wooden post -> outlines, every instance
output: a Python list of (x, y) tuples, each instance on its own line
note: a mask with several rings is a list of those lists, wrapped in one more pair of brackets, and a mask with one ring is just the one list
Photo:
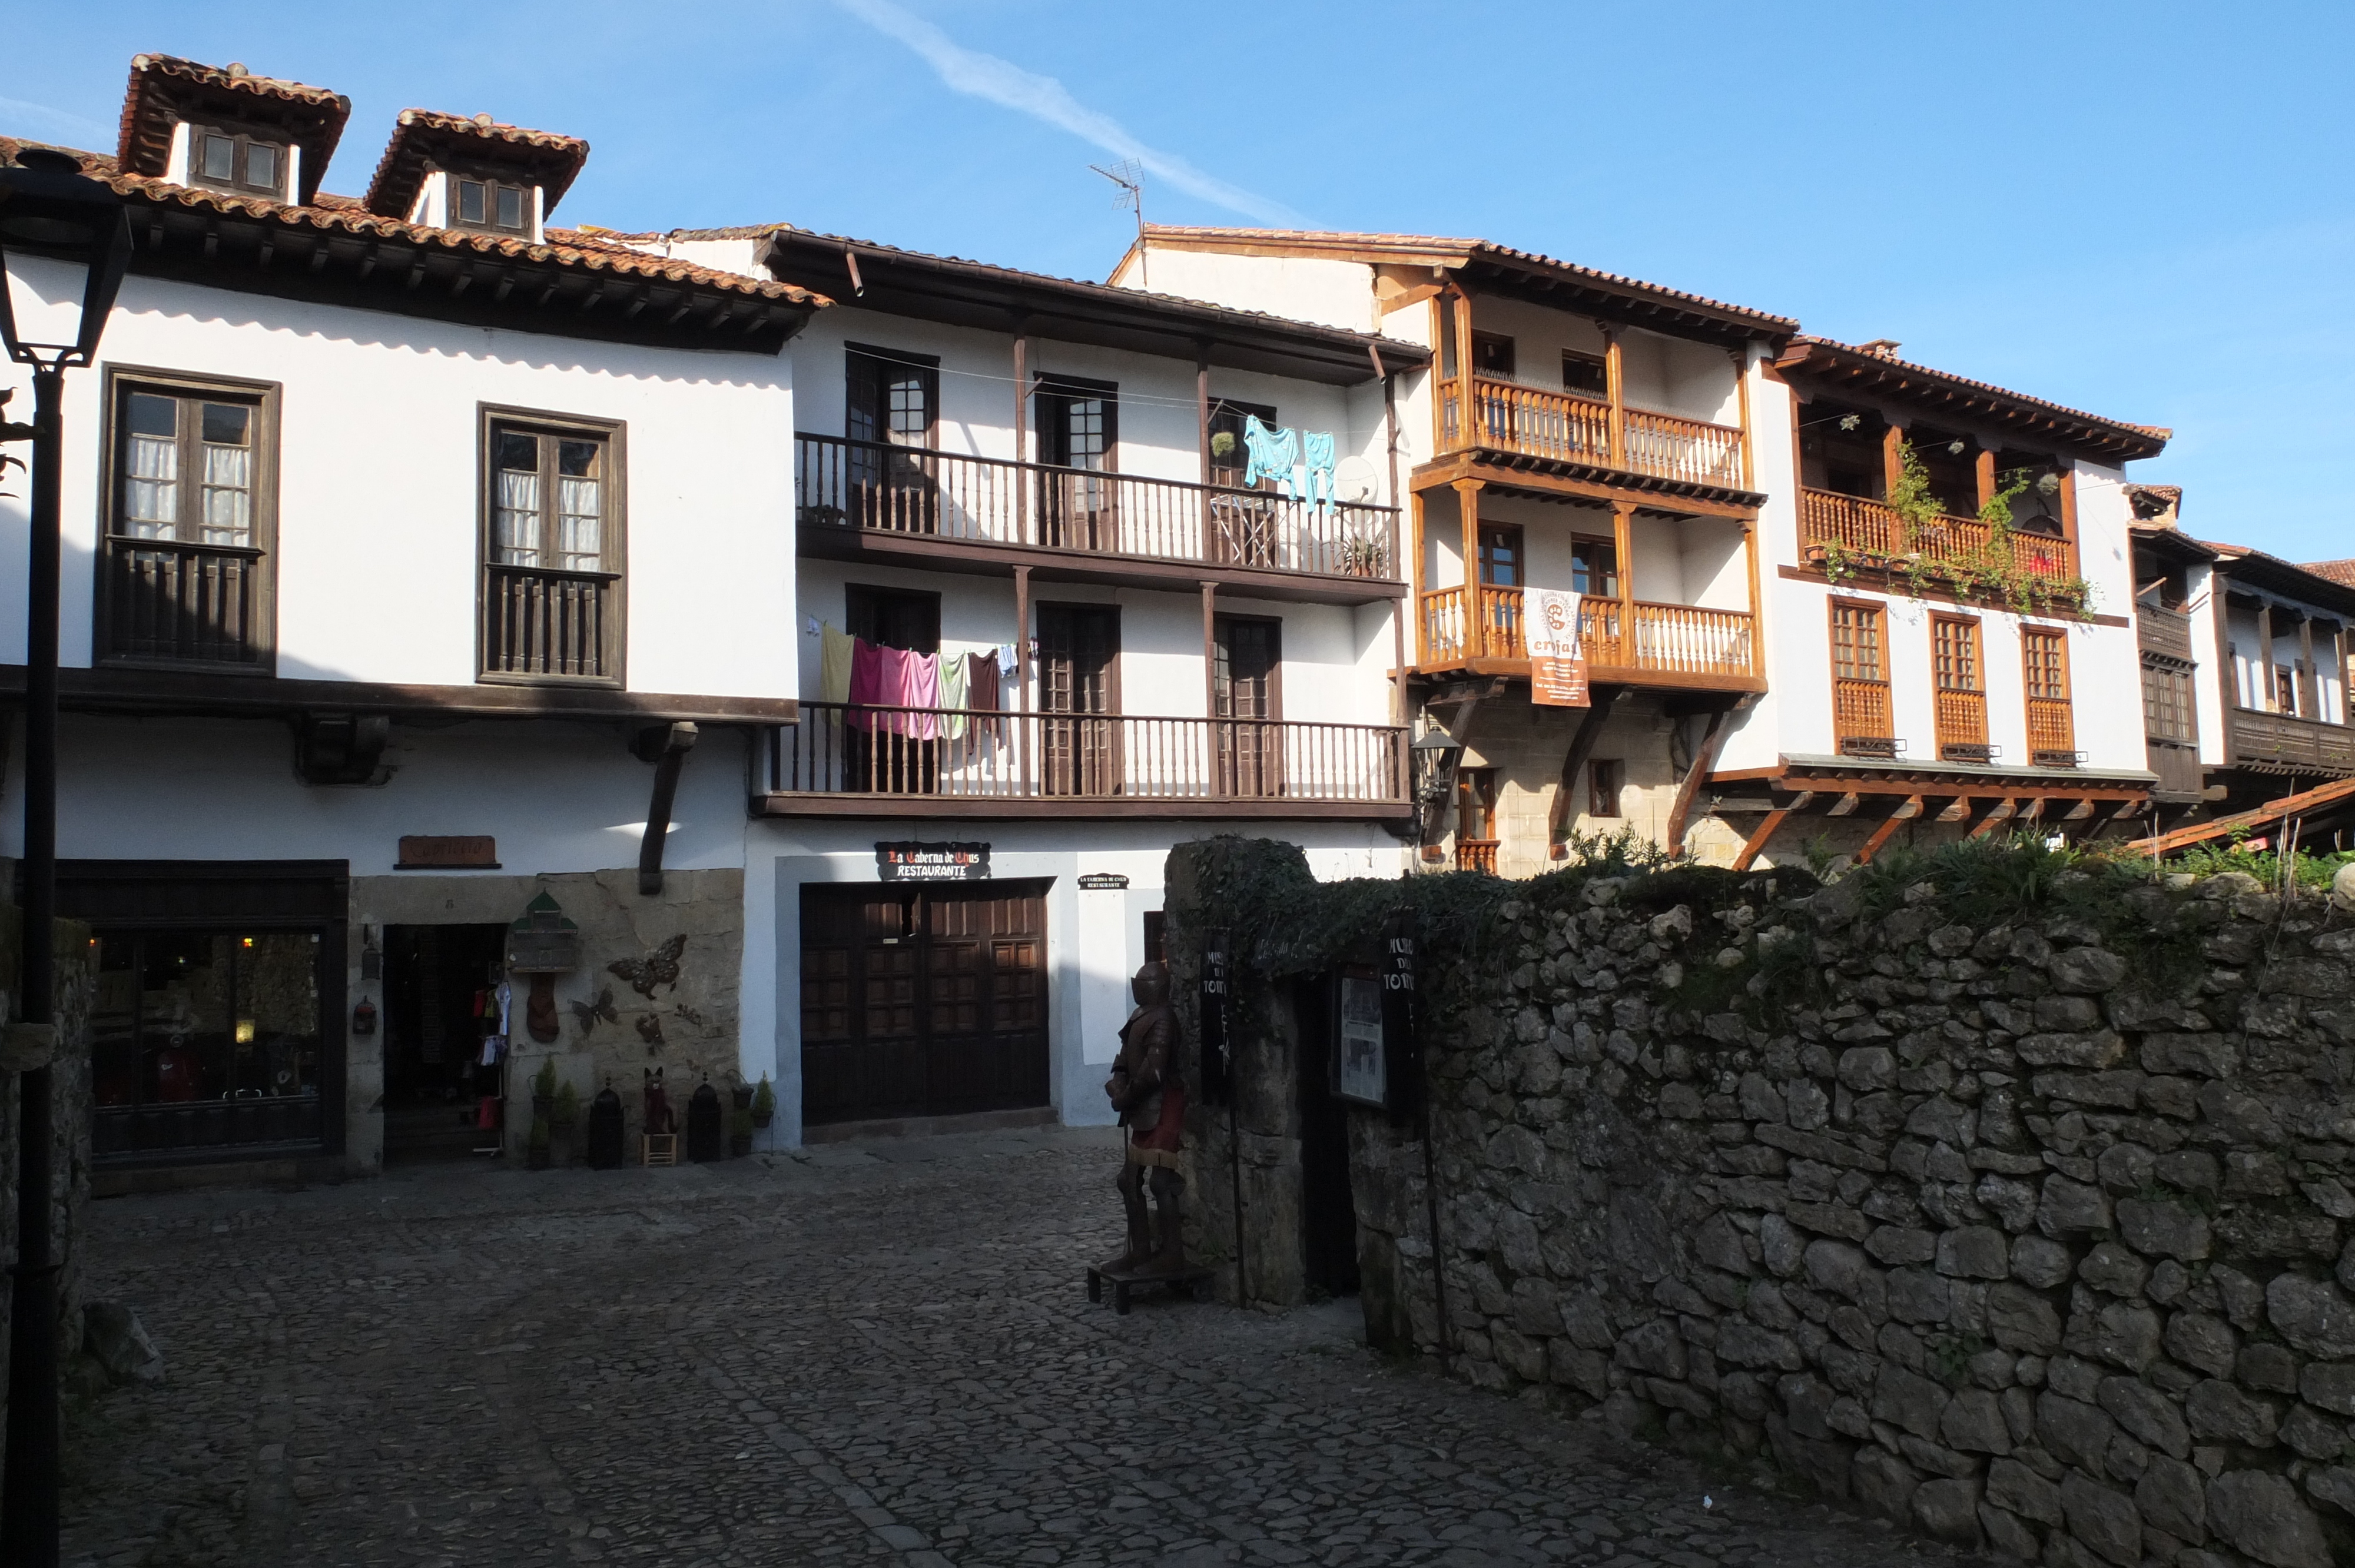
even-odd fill
[(2079, 555), (2074, 461), (2062, 471), (2060, 498), (2062, 514), (2061, 522), (2065, 541), (2068, 571), (2073, 576), (2079, 572)]
[(1697, 747), (1690, 766), (1681, 783), (1672, 807), (1662, 847), (1675, 859), (1684, 858), (1683, 841), (1690, 813), (1701, 782), (1713, 769), (1730, 726), (1729, 721), (1733, 712), (1755, 699), (1745, 696), (1734, 704), (1711, 710), (1701, 744)]
[[(1014, 458), (1018, 464), (1029, 461), (1028, 426), (1028, 390), (1027, 317), (1018, 313), (1013, 349), (1015, 396), (1014, 418)], [(1029, 529), (1030, 474), (1018, 469), (1013, 477), (1017, 491), (1017, 544), (1034, 544)]]
[(1608, 405), (1608, 455), (1611, 467), (1626, 468), (1623, 352), (1620, 331), (1617, 327), (1606, 326), (1603, 329), (1605, 344), (1606, 395)]
[(1639, 649), (1636, 625), (1636, 602), (1633, 585), (1633, 549), (1632, 519), (1636, 506), (1632, 502), (1613, 502), (1614, 553), (1619, 587), (1618, 602), (1618, 630), (1615, 641), (1615, 663), (1625, 668), (1638, 667)]
[(2301, 613), (2299, 626), (2299, 668), (2297, 682), (2300, 717), (2309, 720), (2321, 718), (2320, 684), (2314, 654), (2313, 619), (2311, 613)]
[[(1018, 565), (1013, 568), (1016, 603), (1013, 678), (1016, 696), (1015, 710), (1018, 715), (1028, 715), (1032, 706), (1028, 689), (1029, 592), (1029, 567)], [(1023, 795), (1028, 796), (1030, 782), (1030, 726), (1026, 716), (1018, 716), (1015, 726), (1018, 736), (1017, 758)]]
[(1454, 290), (1458, 410), (1456, 450), (1469, 450), (1479, 444), (1475, 435), (1476, 395), (1472, 331), (1472, 310), (1468, 294), (1459, 283)]
[(1902, 481), (1903, 472), (1902, 452), (1904, 439), (1902, 428), (1894, 422), (1890, 422), (1885, 429), (1883, 440), (1884, 486), (1884, 500), (1895, 494)]
[(1996, 455), (1993, 450), (1981, 446), (1977, 451), (1975, 462), (1978, 506), (1983, 509), (1992, 501), (1997, 492)]
[(1205, 717), (1216, 718), (1216, 676), (1217, 649), (1215, 629), (1215, 597), (1217, 586), (1214, 581), (1205, 580), (1200, 583), (1200, 593), (1205, 687)]
[(1215, 530), (1209, 486), (1211, 482), (1212, 463), (1210, 422), (1209, 366), (1207, 342), (1198, 344), (1197, 378), (1199, 480), (1204, 488), (1199, 496), (1202, 558), (1207, 562), (1217, 558), (1213, 546)]
[(1917, 795), (1905, 798), (1876, 828), (1857, 854), (1853, 864), (1859, 866), (1867, 863), (1877, 854), (1902, 822), (1918, 816), (1923, 809), (1923, 798)]
[(2254, 705), (2259, 712), (2278, 712), (2274, 680), (2274, 633), (2271, 601), (2260, 599), (2257, 614), (2256, 636), (2257, 645), (2254, 682), (2256, 699)]
[(1741, 449), (1742, 486), (1745, 491), (1754, 492), (1756, 488), (1753, 443), (1751, 397), (1748, 377), (1750, 353), (1748, 344), (1732, 352), (1737, 379), (1738, 418), (1741, 433)]
[(1791, 813), (1788, 808), (1776, 807), (1764, 813), (1759, 825), (1745, 841), (1732, 867), (1736, 872), (1749, 870), (1775, 832)]
[(1464, 564), (1464, 605), (1466, 659), (1484, 657), (1487, 641), (1484, 609), (1480, 599), (1477, 493), (1484, 487), (1479, 480), (1457, 480), (1453, 482), (1458, 497)]
[(1412, 558), (1407, 576), (1409, 609), (1416, 620), (1415, 656), (1418, 664), (1429, 662), (1431, 657), (1428, 626), (1424, 620), (1423, 595), (1425, 591), (1425, 520), (1426, 493), (1418, 490), (1410, 497)]
[(1750, 657), (1751, 673), (1754, 678), (1764, 674), (1763, 633), (1759, 567), (1758, 521), (1754, 515), (1742, 519), (1743, 539), (1748, 584), (1750, 612)]
[[(1389, 524), (1389, 544), (1392, 570), (1408, 587), (1404, 601), (1393, 603), (1394, 675), (1391, 708), (1392, 724), (1402, 727), (1407, 722), (1407, 653), (1405, 617), (1420, 604), (1414, 593), (1414, 575), (1401, 558), (1402, 544), (1399, 507), (1398, 439), (1395, 376), (1385, 373), (1382, 378), (1384, 399), (1384, 433), (1387, 464), (1387, 487), (1383, 500), (1391, 509)], [(1401, 751), (1401, 767), (1408, 760)], [(1415, 531), (1419, 546), (1420, 530)]]
[(1614, 709), (1633, 694), (1632, 685), (1611, 688), (1596, 688), (1590, 690), (1590, 706), (1575, 730), (1560, 771), (1557, 792), (1549, 810), (1548, 834), (1549, 856), (1559, 857), (1562, 832), (1576, 814), (1574, 795), (1578, 776), (1586, 765)]

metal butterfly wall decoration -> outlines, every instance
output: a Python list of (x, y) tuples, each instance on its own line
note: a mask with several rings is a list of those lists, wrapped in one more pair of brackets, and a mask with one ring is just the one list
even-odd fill
[(636, 992), (650, 999), (654, 997), (656, 986), (668, 985), (676, 988), (680, 973), (680, 960), (687, 938), (681, 934), (673, 937), (642, 959), (616, 959), (607, 965), (609, 971), (628, 981)]
[(567, 1004), (574, 1016), (581, 1038), (586, 1038), (599, 1021), (618, 1024), (619, 1015), (613, 1002), (612, 987), (602, 988), (593, 1001), (572, 1001)]

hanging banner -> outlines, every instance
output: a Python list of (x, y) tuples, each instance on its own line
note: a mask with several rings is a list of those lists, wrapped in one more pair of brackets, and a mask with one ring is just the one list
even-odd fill
[(1586, 661), (1582, 656), (1580, 634), (1581, 593), (1575, 591), (1532, 588), (1525, 590), (1525, 632), (1531, 666), (1532, 703), (1540, 705), (1582, 707), (1590, 705)]

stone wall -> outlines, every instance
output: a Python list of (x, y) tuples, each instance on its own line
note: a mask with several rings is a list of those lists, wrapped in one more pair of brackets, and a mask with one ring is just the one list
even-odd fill
[[(1360, 951), (1375, 909), (1405, 899), (1425, 906), (1424, 1039), (1451, 1368), (1481, 1386), (1602, 1407), (1621, 1426), (1751, 1464), (1950, 1540), (2051, 1563), (2313, 1568), (2355, 1556), (2355, 924), (2317, 897), (2286, 902), (2243, 876), (2137, 884), (2028, 852), (1957, 850), (1927, 861), (1902, 857), (1817, 891), (1806, 874), (1678, 872), (1632, 880), (1571, 874), (1488, 891), (1450, 890), (1471, 877), (1316, 890), (1277, 866), (1253, 874), (1279, 891), (1263, 916), (1234, 895), (1236, 847), (1181, 848), (1205, 863), (1193, 875), (1241, 934), (1245, 991)], [(1369, 1333), (1401, 1347), (1441, 1347), (1422, 1140), (1414, 1121), (1362, 1112), (1353, 1130), (1353, 1176)], [(1182, 974), (1199, 907), (1173, 898), (1170, 941)]]

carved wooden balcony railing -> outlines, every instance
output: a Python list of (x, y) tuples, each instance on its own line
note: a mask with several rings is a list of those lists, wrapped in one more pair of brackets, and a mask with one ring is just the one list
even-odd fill
[[(1581, 652), (1592, 667), (1714, 677), (1748, 677), (1755, 674), (1753, 618), (1747, 612), (1640, 601), (1635, 603), (1635, 646), (1629, 650), (1621, 635), (1621, 606), (1617, 600), (1581, 599)], [(1423, 666), (1441, 669), (1479, 658), (1523, 660), (1529, 657), (1523, 633), (1521, 589), (1482, 584), (1477, 591), (1478, 615), (1466, 620), (1463, 588), (1427, 591), (1420, 595)]]
[(1407, 802), (1405, 731), (1392, 726), (1313, 722), (883, 707), (806, 701), (798, 724), (769, 732), (767, 791), (772, 795), (936, 800), (953, 805), (983, 801), (1039, 801), (1050, 815), (1059, 801), (1255, 801), (1402, 806)]
[(1994, 758), (1987, 736), (1986, 696), (1982, 691), (1942, 687), (1934, 693), (1934, 726), (1941, 760), (1987, 763)]
[(249, 547), (118, 536), (111, 538), (102, 568), (105, 595), (102, 657), (213, 665), (255, 665), (263, 656), (266, 630), (261, 623), (263, 552)]
[(2070, 699), (2030, 696), (2026, 703), (2026, 724), (2030, 764), (2037, 767), (2074, 766), (2077, 759), (2072, 707)]
[(1397, 509), (1337, 501), (1327, 506), (1267, 491), (976, 457), (803, 433), (796, 437), (798, 516), (804, 525), (873, 531), (980, 546), (1023, 546), (1142, 560), (1398, 582)]
[[(1801, 545), (1805, 546), (1838, 546), (1850, 555), (1893, 562), (1917, 553), (1932, 563), (1955, 563), (1974, 558), (1986, 549), (1994, 531), (1990, 524), (1976, 520), (1945, 515), (1935, 526), (1911, 533), (1896, 511), (1877, 501), (1806, 488), (1800, 494)], [(2009, 539), (2014, 567), (2031, 577), (2059, 582), (2076, 576), (2070, 546), (2062, 539), (2014, 532)]]
[(1859, 740), (1878, 743), (1891, 737), (1893, 728), (1890, 688), (1888, 682), (1836, 676), (1833, 681), (1834, 726), (1843, 755), (1849, 751), (1849, 741)]
[(1442, 441), (1446, 451), (1483, 447), (1527, 456), (1607, 467), (1681, 482), (1737, 489), (1744, 487), (1741, 429), (1630, 407), (1622, 410), (1624, 438), (1614, 452), (1610, 404), (1576, 395), (1476, 376), (1472, 385), (1476, 412), (1467, 439), (1460, 415), (1461, 382), (1446, 381), (1440, 386)]
[(2236, 708), (2227, 715), (2232, 761), (2334, 773), (2355, 772), (2355, 728), (2293, 715)]
[(2190, 663), (2195, 662), (2190, 627), (2190, 617), (2185, 612), (2137, 601), (2135, 612), (2140, 651)]
[(1499, 840), (1467, 840), (1458, 839), (1455, 848), (1455, 865), (1457, 870), (1478, 872), (1492, 875), (1496, 874)]
[(509, 565), (486, 566), (483, 598), (482, 659), (485, 675), (609, 683), (620, 680), (619, 574)]

